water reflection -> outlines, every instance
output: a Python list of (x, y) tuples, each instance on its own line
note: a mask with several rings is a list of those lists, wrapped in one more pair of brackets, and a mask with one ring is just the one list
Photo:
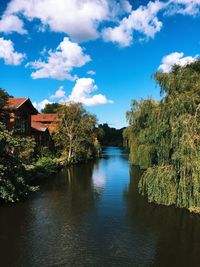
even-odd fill
[(94, 169), (92, 177), (93, 185), (94, 190), (100, 194), (103, 190), (105, 186), (106, 180), (106, 175), (100, 167), (98, 163), (97, 162), (94, 166)]
[[(146, 199), (138, 194), (138, 181), (142, 171), (137, 167), (131, 167), (130, 174), (130, 182), (128, 190), (126, 190), (124, 194), (127, 205), (127, 218), (132, 230), (137, 224), (141, 230), (141, 227), (143, 235), (150, 236), (154, 256), (153, 260), (149, 266), (163, 266), (161, 267), (178, 266), (184, 267), (193, 266), (200, 266), (199, 262), (200, 258), (200, 216), (191, 214), (187, 211), (178, 209), (174, 207), (165, 207), (147, 203)], [(147, 243), (145, 246), (150, 247)]]
[(199, 266), (200, 244), (200, 217), (171, 207), (167, 208), (148, 204), (145, 199), (138, 194), (137, 187), (138, 180), (141, 174), (139, 169), (129, 166), (127, 153), (119, 148), (109, 147), (104, 150), (103, 156), (100, 160), (65, 169), (52, 179), (48, 178), (42, 187), (42, 190), (32, 196), (28, 201), (9, 206), (0, 207), (0, 267), (49, 267), (53, 266), (98, 267), (114, 266), (119, 267), (174, 267)]

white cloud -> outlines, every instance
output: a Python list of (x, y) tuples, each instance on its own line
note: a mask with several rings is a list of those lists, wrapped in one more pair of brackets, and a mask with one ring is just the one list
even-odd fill
[(61, 80), (67, 79), (72, 81), (78, 78), (76, 77), (78, 76), (73, 76), (70, 74), (72, 71), (74, 67), (81, 67), (91, 60), (90, 56), (85, 54), (84, 53), (83, 49), (76, 43), (70, 41), (69, 38), (65, 37), (61, 43), (59, 45), (55, 51), (50, 50), (48, 53), (48, 57), (46, 62), (40, 60), (33, 62), (28, 63), (26, 66), (29, 66), (36, 70), (36, 71), (31, 74), (31, 77), (34, 79), (45, 78), (49, 78)]
[(90, 70), (86, 73), (90, 75), (95, 75), (97, 73), (95, 71), (91, 70)]
[(33, 106), (38, 110), (40, 111), (45, 108), (46, 105), (48, 104), (52, 104), (52, 102), (47, 99), (42, 100), (41, 102), (37, 103), (38, 102), (33, 102)]
[(79, 78), (78, 80), (77, 78), (75, 85), (72, 90), (71, 94), (67, 96), (63, 86), (62, 86), (56, 91), (54, 95), (50, 96), (50, 101), (49, 99), (45, 99), (38, 103), (34, 102), (33, 104), (35, 108), (37, 108), (40, 112), (46, 105), (47, 104), (51, 104), (53, 100), (57, 101), (61, 104), (78, 103), (80, 103), (86, 106), (94, 106), (108, 104), (112, 104), (113, 102), (114, 101), (107, 99), (108, 98), (104, 95), (100, 94), (95, 94), (93, 93), (99, 89), (95, 83), (94, 79), (90, 78)]
[[(56, 32), (61, 32), (66, 34), (73, 40), (77, 42), (93, 40), (101, 36), (107, 42), (113, 42), (123, 47), (130, 46), (136, 36), (136, 32), (143, 35), (142, 39), (154, 38), (155, 34), (161, 30), (163, 24), (161, 15), (171, 15), (175, 14), (192, 15), (196, 15), (200, 13), (200, 0), (168, 0), (158, 1), (160, 0), (149, 1), (147, 5), (138, 7), (137, 9), (133, 10), (129, 0), (59, 0), (59, 4), (54, 0), (10, 0), (0, 22), (0, 31), (8, 33), (15, 31), (22, 34), (26, 33), (23, 20), (33, 21), (35, 19), (39, 20), (38, 31), (43, 32), (50, 30)], [(102, 27), (105, 27), (100, 34), (99, 32)], [(69, 80), (74, 78), (69, 75)], [(105, 26), (105, 22), (111, 24)]]
[(168, 73), (171, 72), (173, 66), (175, 65), (184, 66), (197, 60), (198, 56), (197, 54), (195, 57), (190, 56), (184, 57), (184, 53), (175, 52), (163, 57), (162, 62), (163, 63), (159, 66), (158, 71), (164, 72)]
[(10, 40), (5, 40), (4, 38), (0, 37), (0, 59), (3, 59), (5, 63), (5, 64), (10, 65), (20, 65), (23, 60), (25, 59), (26, 55), (15, 51), (13, 42)]
[(200, 0), (171, 0), (169, 1), (168, 2), (168, 9), (166, 10), (166, 14), (171, 15), (179, 13), (179, 14), (188, 15), (195, 15), (199, 13), (200, 11)]
[(105, 96), (101, 94), (92, 95), (92, 93), (96, 91), (98, 88), (95, 83), (95, 81), (91, 78), (81, 78), (77, 80), (72, 92), (66, 100), (66, 102), (72, 102), (81, 103), (84, 105), (88, 106), (101, 105), (109, 103), (113, 103), (113, 101), (107, 99), (106, 96)]
[(41, 24), (49, 27), (53, 31), (58, 32), (62, 32), (67, 34), (73, 39), (77, 41), (83, 41), (88, 40), (95, 39), (99, 36), (98, 29), (100, 23), (104, 21), (114, 20), (118, 16), (130, 11), (131, 7), (130, 3), (126, 0), (116, 1), (118, 0), (59, 0), (59, 2), (54, 0), (34, 0), (30, 1), (24, 0), (12, 0), (8, 5), (6, 12), (8, 15), (12, 14), (21, 15), (30, 21), (36, 18), (40, 20)]
[(50, 96), (50, 99), (59, 99), (64, 97), (65, 95), (65, 91), (63, 86), (60, 86), (58, 90), (56, 91), (54, 95)]
[(25, 34), (28, 32), (24, 29), (24, 25), (23, 21), (16, 16), (14, 15), (5, 15), (7, 14), (3, 15), (0, 21), (0, 32), (8, 33), (17, 32), (21, 34)]
[(159, 11), (163, 9), (165, 5), (161, 2), (160, 1), (157, 1), (153, 2), (149, 2), (147, 6), (141, 6), (137, 9), (132, 11), (130, 15), (129, 16), (124, 18), (120, 21), (119, 25), (113, 28), (110, 27), (108, 28), (103, 29), (102, 34), (104, 40), (108, 42), (109, 41), (117, 43), (121, 46), (123, 47), (131, 45), (133, 38), (134, 31), (136, 31), (144, 35), (148, 38), (152, 38), (154, 37), (156, 33), (160, 31), (162, 27), (162, 22), (160, 21), (159, 20), (157, 16)]
[(131, 29), (127, 29), (123, 22), (126, 19), (123, 19), (119, 26), (112, 28), (111, 27), (103, 29), (102, 34), (104, 41), (109, 42), (117, 43), (118, 44), (122, 47), (130, 46), (132, 42), (133, 38), (132, 35), (132, 31)]

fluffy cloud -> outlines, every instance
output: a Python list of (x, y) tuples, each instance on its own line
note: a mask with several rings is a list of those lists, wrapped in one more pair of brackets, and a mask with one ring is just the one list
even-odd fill
[(149, 2), (147, 6), (141, 6), (137, 9), (132, 11), (130, 15), (126, 18), (126, 17), (121, 20), (118, 26), (114, 27), (115, 28), (108, 27), (110, 28), (105, 28), (102, 32), (103, 39), (108, 42), (109, 41), (117, 43), (121, 46), (128, 46), (132, 43), (134, 30), (135, 31), (136, 31), (143, 34), (144, 35), (148, 38), (152, 38), (154, 37), (156, 33), (160, 31), (162, 27), (162, 22), (158, 20), (157, 16), (159, 11), (163, 9), (165, 5), (161, 2), (160, 1), (157, 1), (153, 2)]
[(90, 95), (94, 92), (99, 88), (95, 85), (95, 81), (91, 78), (81, 78), (77, 80), (72, 92), (66, 100), (68, 102), (82, 103), (83, 105), (90, 106), (101, 105), (109, 103), (112, 103), (112, 101), (107, 99), (105, 95), (100, 94)]
[(52, 99), (59, 99), (65, 97), (65, 93), (64, 88), (65, 87), (61, 86), (59, 88), (55, 93), (55, 94), (50, 97)]
[(42, 100), (41, 102), (37, 103), (38, 102), (33, 102), (33, 106), (38, 110), (40, 111), (45, 108), (46, 105), (48, 104), (52, 104), (52, 102), (47, 99)]
[(85, 55), (82, 48), (76, 43), (70, 41), (69, 38), (65, 37), (61, 43), (59, 45), (55, 51), (50, 50), (48, 53), (48, 57), (46, 62), (40, 60), (33, 62), (28, 63), (26, 66), (29, 66), (36, 70), (36, 71), (31, 74), (31, 77), (34, 79), (45, 78), (49, 78), (61, 80), (67, 79), (72, 81), (78, 78), (76, 77), (78, 76), (73, 76), (70, 74), (72, 71), (74, 67), (81, 67), (91, 60), (90, 56), (89, 55)]
[[(23, 20), (33, 21), (35, 19), (39, 20), (38, 30), (42, 32), (49, 30), (56, 32), (61, 32), (66, 34), (73, 40), (78, 42), (96, 39), (101, 36), (107, 42), (113, 42), (125, 47), (131, 45), (134, 38), (134, 33), (137, 32), (147, 38), (153, 38), (156, 33), (160, 31), (162, 27), (162, 23), (161, 19), (163, 14), (168, 15), (178, 14), (189, 15), (197, 15), (200, 11), (200, 0), (160, 0), (149, 1), (146, 6), (141, 6), (133, 10), (129, 0), (59, 0), (59, 4), (53, 0), (34, 0), (30, 1), (24, 0), (10, 0), (0, 22), (0, 31), (9, 33), (14, 31), (22, 34), (26, 33)], [(108, 26), (105, 27), (105, 22), (113, 24)], [(105, 28), (99, 34), (99, 32), (103, 25)]]
[(21, 34), (26, 34), (27, 32), (24, 28), (24, 24), (22, 20), (20, 20), (17, 16), (13, 15), (5, 15), (7, 14), (3, 15), (0, 21), (0, 32), (8, 33), (17, 32)]
[(20, 53), (15, 51), (14, 49), (14, 45), (12, 41), (10, 40), (5, 40), (4, 38), (0, 37), (0, 59), (3, 59), (5, 63), (5, 64), (10, 65), (20, 65), (21, 63), (25, 58), (26, 57), (25, 54)]
[(195, 57), (187, 56), (188, 57), (184, 57), (184, 53), (175, 52), (163, 57), (162, 62), (158, 69), (159, 71), (169, 73), (174, 65), (184, 66), (197, 60), (198, 56), (197, 54)]
[[(99, 105), (110, 104), (114, 102), (108, 99), (107, 99), (105, 95), (99, 94), (94, 94), (94, 92), (99, 89), (96, 85), (94, 80), (90, 78), (79, 78), (81, 79), (77, 79), (75, 85), (72, 90), (71, 94), (67, 96), (63, 86), (59, 87), (59, 88), (55, 93), (55, 94), (50, 97), (51, 101), (53, 99), (59, 101), (59, 103), (63, 104), (74, 103), (81, 103), (86, 106), (94, 106)], [(45, 99), (38, 103), (34, 102), (34, 106), (39, 110), (43, 109), (44, 108), (46, 104), (52, 103), (49, 99)]]
[(40, 20), (41, 24), (49, 27), (53, 31), (58, 32), (62, 32), (67, 34), (73, 39), (77, 41), (83, 41), (97, 38), (99, 34), (98, 33), (98, 27), (101, 22), (116, 19), (116, 17), (130, 11), (131, 10), (131, 6), (127, 0), (120, 0), (122, 1), (112, 0), (109, 1), (105, 0), (59, 0), (59, 5), (57, 1), (51, 0), (34, 0), (30, 1), (24, 0), (12, 0), (8, 5), (6, 10), (6, 14), (11, 15), (21, 15), (30, 21), (36, 18)]

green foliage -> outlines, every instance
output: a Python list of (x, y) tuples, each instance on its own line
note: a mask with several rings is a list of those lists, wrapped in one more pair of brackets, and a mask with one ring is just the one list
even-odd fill
[(106, 146), (110, 145), (111, 146), (123, 146), (123, 130), (126, 128), (118, 129), (112, 128), (106, 123), (102, 124), (100, 124), (97, 129), (98, 140), (100, 141), (101, 145)]
[(6, 130), (4, 125), (0, 122), (0, 201), (7, 202), (12, 202), (17, 201), (26, 196), (30, 192), (35, 190), (35, 188), (30, 186), (29, 185), (27, 180), (28, 174), (25, 167), (26, 160), (22, 156), (26, 149), (32, 145), (30, 140), (25, 138), (19, 138), (12, 134), (14, 133)]
[(8, 111), (2, 108), (7, 104), (8, 101), (9, 96), (10, 97), (8, 93), (3, 89), (0, 88), (0, 122), (5, 123), (6, 123), (8, 116)]
[(7, 102), (9, 97), (10, 97), (8, 93), (3, 89), (0, 88), (0, 109), (4, 107), (5, 106)]
[(42, 157), (37, 160), (32, 169), (31, 172), (30, 171), (33, 180), (39, 178), (45, 178), (50, 177), (48, 176), (54, 174), (58, 171), (59, 167), (59, 163), (56, 160), (51, 158), (52, 157)]
[(53, 103), (49, 104), (46, 104), (46, 107), (45, 105), (44, 109), (41, 110), (41, 113), (48, 114), (52, 114), (57, 113), (60, 108), (61, 108), (61, 104), (57, 103)]
[(59, 112), (61, 114), (61, 121), (59, 125), (59, 128), (55, 136), (56, 145), (62, 152), (63, 157), (65, 158), (67, 163), (75, 163), (88, 160), (94, 157), (98, 154), (97, 147), (98, 142), (96, 138), (95, 129), (97, 121), (96, 117), (90, 114), (79, 104), (69, 104), (71, 105), (62, 106)]
[(131, 110), (127, 114), (130, 126), (123, 135), (128, 139), (130, 148), (131, 162), (137, 164), (146, 169), (139, 184), (140, 193), (147, 196), (149, 201), (167, 205), (173, 204), (179, 207), (183, 207), (193, 211), (200, 211), (200, 61), (198, 61), (184, 67), (174, 66), (172, 73), (156, 73), (155, 76), (156, 81), (160, 87), (163, 97), (160, 102), (156, 102), (150, 99), (138, 102), (133, 101)]

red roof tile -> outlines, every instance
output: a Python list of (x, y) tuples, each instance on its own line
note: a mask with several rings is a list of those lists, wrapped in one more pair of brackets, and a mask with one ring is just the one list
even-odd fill
[(8, 101), (7, 105), (4, 107), (5, 109), (9, 108), (10, 109), (15, 108), (15, 109), (19, 108), (22, 104), (28, 100), (28, 98), (9, 98)]
[(56, 122), (60, 121), (59, 115), (57, 114), (39, 114), (35, 115), (32, 115), (31, 118), (33, 122)]

